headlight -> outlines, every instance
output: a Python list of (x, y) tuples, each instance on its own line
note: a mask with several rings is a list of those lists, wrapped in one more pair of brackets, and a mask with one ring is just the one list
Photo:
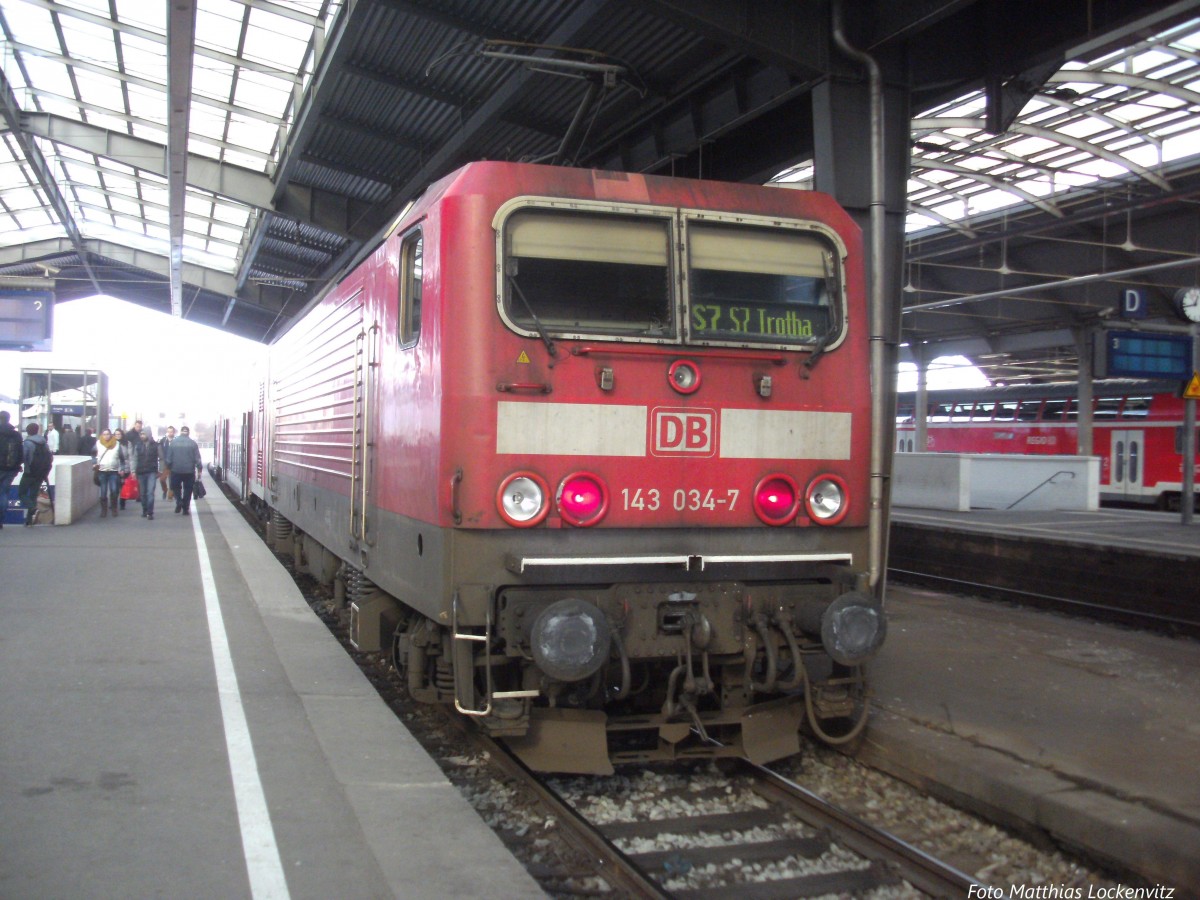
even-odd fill
[(764, 477), (755, 488), (753, 495), (753, 502), (756, 514), (766, 524), (775, 526), (786, 525), (794, 519), (799, 506), (799, 495), (796, 483), (789, 475), (775, 474)]
[(871, 595), (864, 592), (850, 592), (840, 596), (826, 609), (821, 618), (821, 633), (822, 643), (826, 651), (835, 661), (847, 665), (856, 665), (869, 659), (881, 646), (886, 635), (886, 620), (882, 610)]
[(611, 646), (611, 629), (603, 612), (593, 604), (584, 600), (571, 598), (557, 601), (544, 609), (534, 622), (530, 637), (531, 651), (538, 668), (559, 681), (574, 682), (590, 677), (608, 660)]
[(549, 510), (547, 502), (548, 490), (545, 482), (537, 475), (527, 472), (519, 472), (508, 476), (501, 484), (496, 495), (497, 506), (501, 516), (508, 524), (518, 527), (532, 527), (544, 520)]
[(668, 368), (668, 381), (672, 388), (681, 394), (687, 395), (694, 393), (699, 389), (701, 382), (701, 374), (697, 365), (689, 360), (677, 360)]
[(805, 505), (807, 513), (814, 522), (821, 525), (833, 525), (841, 521), (849, 511), (848, 492), (845, 482), (839, 477), (831, 475), (822, 475), (812, 480), (805, 491)]
[(558, 489), (556, 500), (559, 511), (564, 521), (576, 526), (586, 527), (595, 524), (602, 519), (607, 511), (609, 500), (608, 491), (603, 481), (596, 475), (584, 471), (568, 475), (561, 483)]

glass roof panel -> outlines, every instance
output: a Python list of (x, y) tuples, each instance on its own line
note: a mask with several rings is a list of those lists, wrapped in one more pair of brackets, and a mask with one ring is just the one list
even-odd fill
[(231, 53), (235, 53), (239, 43), (245, 6), (231, 0), (207, 0), (197, 8), (195, 27), (195, 41), (197, 45)]
[(67, 55), (80, 59), (84, 59), (115, 70), (118, 64), (115, 44), (112, 38), (112, 29), (69, 16), (61, 16), (59, 22)]
[[(986, 98), (982, 90), (926, 111), (914, 119), (912, 165), (909, 184), (908, 232), (952, 227), (956, 221), (981, 212), (1028, 204), (1032, 196), (1052, 201), (1062, 191), (1105, 187), (1115, 179), (1153, 175), (1161, 182), (1163, 165), (1200, 155), (1200, 119), (1193, 112), (1200, 107), (1200, 18), (1092, 62), (1070, 61), (1024, 106), (1009, 133), (996, 136), (985, 131)], [(773, 182), (811, 186), (814, 175), (810, 160), (776, 176)]]
[[(1032, 195), (1052, 202), (1057, 193), (1139, 173), (1139, 167), (1159, 177), (1168, 164), (1200, 153), (1200, 19), (1094, 61), (1069, 63), (1026, 104), (1010, 134), (986, 133), (984, 93), (970, 93), (919, 115), (915, 129), (908, 230), (949, 227), (945, 220), (1028, 202)], [(23, 111), (53, 113), (165, 146), (167, 122), (166, 3), (127, 0), (0, 0), (0, 18), (13, 37), (3, 50), (2, 64)], [(308, 83), (313, 66), (314, 29), (338, 15), (342, 0), (197, 0), (188, 150), (194, 154), (261, 173), (273, 171), (298, 84)], [(167, 181), (144, 170), (135, 156), (113, 161), (38, 138), (37, 142), (86, 239), (106, 235), (120, 244), (126, 228), (148, 251), (168, 255)], [(261, 213), (226, 199), (196, 203), (197, 192), (189, 188), (185, 224), (189, 248), (226, 272), (233, 269), (235, 231), (245, 232)], [(20, 150), (7, 135), (0, 146), (0, 241), (19, 243), (33, 238), (18, 231), (38, 212), (37, 229), (63, 234), (49, 211), (30, 208), (30, 197), (45, 199), (30, 165), (19, 164)], [(785, 183), (812, 183), (812, 165), (807, 163), (777, 178)], [(1052, 128), (1062, 139), (1043, 133)]]
[[(167, 131), (166, 4), (134, 0), (56, 0), (0, 0), (0, 18), (14, 37), (3, 53), (4, 70), (23, 110), (49, 112), (161, 145), (149, 163), (159, 168)], [(290, 114), (295, 85), (311, 75), (314, 29), (341, 7), (337, 0), (288, 0), (274, 3), (257, 0), (198, 0), (191, 91), (196, 99), (189, 112), (189, 152), (263, 173), (273, 168), (282, 120)], [(165, 179), (140, 168), (137, 158), (106, 159), (53, 142), (36, 139), (85, 238), (102, 237), (121, 243), (127, 230), (139, 248), (168, 256), (169, 199)], [(184, 223), (189, 257), (231, 272), (252, 218), (250, 209), (188, 189)], [(0, 143), (0, 229), (18, 243), (32, 238), (20, 228), (53, 222), (45, 208), (30, 209), (31, 196), (44, 204), (31, 169), (19, 163), (20, 151), (7, 139)], [(14, 219), (14, 210), (36, 212), (40, 222)], [(214, 219), (221, 221), (219, 234), (212, 232)]]
[(5, 18), (9, 30), (17, 43), (27, 44), (36, 47), (57, 47), (57, 37), (49, 11), (25, 3), (13, 4), (19, 7), (18, 15), (8, 14), (6, 3)]
[(25, 67), (32, 84), (41, 89), (47, 89), (64, 95), (73, 94), (74, 90), (69, 76), (68, 67), (59, 61), (29, 54), (25, 59)]
[(87, 11), (88, 10), (99, 13), (107, 12), (107, 4), (106, 0), (60, 0), (61, 5)]
[[(148, 29), (161, 33), (165, 33), (167, 4), (161, 3), (148, 3), (144, 0), (109, 0), (115, 4), (120, 22)], [(102, 4), (97, 0), (97, 5), (106, 6)]]
[(216, 100), (227, 100), (231, 92), (235, 70), (233, 65), (220, 60), (197, 57), (192, 74), (192, 87), (194, 93)]

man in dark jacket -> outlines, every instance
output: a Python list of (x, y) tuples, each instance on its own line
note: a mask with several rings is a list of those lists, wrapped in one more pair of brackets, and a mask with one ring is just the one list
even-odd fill
[(159, 440), (159, 451), (162, 462), (161, 470), (159, 480), (162, 492), (162, 497), (164, 500), (168, 499), (168, 488), (170, 473), (169, 465), (166, 460), (169, 448), (175, 437), (176, 433), (174, 426), (168, 426), (164, 437)]
[(46, 438), (39, 433), (41, 427), (36, 423), (30, 423), (26, 429), (26, 437), (23, 443), (23, 472), (19, 485), (18, 495), (26, 511), (24, 526), (28, 527), (32, 526), (41, 486), (48, 476), (48, 470), (39, 471), (35, 458), (38, 452), (38, 445), (47, 446)]
[(71, 455), (80, 455), (80, 438), (76, 429), (64, 424), (61, 430), (60, 445), (59, 453), (64, 456)]
[(156, 484), (159, 466), (159, 444), (153, 440), (150, 428), (140, 430), (140, 438), (132, 447), (132, 461), (131, 465), (139, 484), (139, 499), (143, 508), (142, 516), (153, 521)]
[(191, 439), (188, 426), (182, 426), (179, 435), (171, 442), (163, 460), (171, 471), (170, 484), (175, 496), (175, 512), (189, 515), (191, 502), (196, 476), (202, 472), (202, 461), (198, 445)]
[(10, 412), (0, 410), (0, 528), (3, 528), (3, 520), (8, 507), (10, 486), (20, 470), (23, 457), (22, 439), (17, 429), (10, 422)]

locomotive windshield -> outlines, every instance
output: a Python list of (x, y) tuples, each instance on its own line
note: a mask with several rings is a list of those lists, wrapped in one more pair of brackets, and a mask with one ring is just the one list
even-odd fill
[(690, 338), (695, 342), (732, 341), (741, 343), (804, 344), (828, 340), (836, 324), (833, 298), (837, 296), (836, 265), (833, 247), (820, 237), (803, 231), (692, 224), (688, 232), (690, 297), (687, 320)]
[(507, 254), (504, 265), (506, 316), (515, 326), (537, 332), (658, 337), (672, 337), (675, 329), (671, 303), (669, 254), (669, 222), (665, 219), (594, 215), (529, 209), (514, 214), (507, 223)]
[(549, 208), (531, 205), (516, 209), (502, 221), (500, 292), (503, 316), (511, 327), (549, 342), (551, 337), (607, 337), (648, 342), (790, 347), (821, 350), (841, 336), (841, 254), (832, 237), (810, 225), (732, 221), (705, 213), (667, 210), (624, 213), (609, 209)]

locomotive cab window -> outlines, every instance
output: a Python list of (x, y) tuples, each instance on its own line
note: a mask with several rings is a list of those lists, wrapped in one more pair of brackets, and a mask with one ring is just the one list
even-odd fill
[(418, 341), (420, 332), (421, 318), (423, 273), (423, 243), (422, 234), (418, 231), (405, 237), (402, 241), (400, 255), (400, 283), (399, 316), (400, 343), (402, 347), (413, 347)]
[(503, 267), (503, 311), (510, 324), (534, 336), (543, 333), (559, 335), (604, 335), (670, 339), (676, 333), (671, 296), (671, 268), (669, 263), (670, 221), (663, 218), (610, 215), (523, 208), (506, 221)]
[(689, 296), (686, 320), (691, 341), (699, 343), (715, 342), (747, 344), (792, 345), (829, 344), (840, 335), (840, 258), (830, 240), (807, 230), (737, 226), (711, 223), (691, 222), (688, 229)]

